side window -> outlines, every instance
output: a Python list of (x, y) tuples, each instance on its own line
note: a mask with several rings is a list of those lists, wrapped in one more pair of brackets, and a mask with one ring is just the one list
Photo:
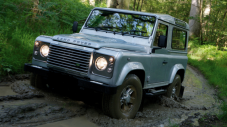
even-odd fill
[(168, 26), (163, 24), (159, 24), (157, 29), (155, 38), (153, 46), (158, 46), (158, 40), (160, 35), (162, 35), (167, 36), (168, 30)]
[(182, 50), (186, 50), (185, 49), (186, 44), (185, 46), (186, 40), (186, 32), (182, 30), (175, 28), (173, 28), (172, 39), (172, 45), (171, 43), (172, 49)]

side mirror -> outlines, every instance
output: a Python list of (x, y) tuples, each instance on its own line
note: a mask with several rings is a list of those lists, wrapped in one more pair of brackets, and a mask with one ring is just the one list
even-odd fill
[(78, 26), (78, 22), (75, 21), (73, 24), (72, 29), (73, 33), (76, 33), (77, 31)]
[(160, 35), (158, 41), (158, 47), (166, 47), (167, 37), (163, 35)]

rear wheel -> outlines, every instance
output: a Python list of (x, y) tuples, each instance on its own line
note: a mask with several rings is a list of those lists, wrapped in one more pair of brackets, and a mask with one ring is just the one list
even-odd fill
[(111, 95), (105, 94), (103, 95), (102, 106), (104, 113), (110, 116), (111, 117), (119, 119), (120, 118), (130, 118), (128, 119), (134, 118), (140, 106), (142, 99), (142, 85), (139, 78), (135, 75), (133, 74), (129, 74), (125, 79), (122, 85), (120, 86), (119, 87), (116, 93), (117, 94)]
[(181, 83), (181, 79), (180, 75), (176, 74), (176, 75), (172, 83), (168, 86), (167, 91), (168, 92), (164, 95), (167, 97), (172, 98), (176, 100), (178, 99), (180, 95)]

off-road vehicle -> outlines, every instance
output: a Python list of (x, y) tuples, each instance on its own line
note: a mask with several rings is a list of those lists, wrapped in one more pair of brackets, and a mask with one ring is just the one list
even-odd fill
[[(108, 8), (94, 8), (91, 12), (81, 29), (79, 33), (75, 33), (77, 29), (78, 22), (73, 22), (73, 34), (66, 34), (51, 36), (38, 36), (34, 42), (34, 50), (31, 64), (25, 64), (24, 70), (32, 72), (31, 81), (31, 85), (38, 87), (42, 87), (46, 85), (53, 85), (52, 82), (63, 75), (74, 79), (72, 84), (81, 88), (99, 92), (103, 94), (102, 99), (102, 108), (104, 113), (113, 118), (134, 118), (139, 109), (144, 96), (151, 96), (163, 94), (168, 97), (175, 99), (182, 97), (184, 89), (182, 85), (185, 73), (187, 62), (187, 45), (189, 34), (189, 25), (185, 22), (166, 14), (158, 14)], [(64, 77), (62, 80), (66, 80)]]

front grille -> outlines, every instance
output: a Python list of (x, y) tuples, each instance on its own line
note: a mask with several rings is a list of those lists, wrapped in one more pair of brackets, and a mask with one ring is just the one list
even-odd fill
[(67, 69), (71, 71), (81, 72), (85, 74), (89, 73), (88, 72), (89, 65), (91, 53), (81, 50), (68, 48), (54, 45), (51, 45), (50, 47), (50, 51), (47, 59), (47, 63), (52, 66), (58, 67), (64, 69), (64, 70)]

